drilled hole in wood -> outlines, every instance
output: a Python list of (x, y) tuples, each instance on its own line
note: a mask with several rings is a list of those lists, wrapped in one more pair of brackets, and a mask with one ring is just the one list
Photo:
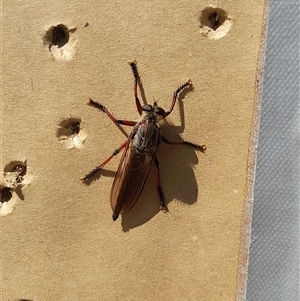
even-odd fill
[(1, 187), (0, 194), (0, 202), (3, 203), (10, 201), (10, 200), (12, 197), (12, 195), (11, 188), (7, 187), (3, 187), (2, 189)]
[(27, 175), (27, 161), (12, 161), (6, 165), (3, 171), (3, 175), (2, 180), (0, 187), (0, 215), (4, 216), (12, 212), (17, 202), (21, 200), (21, 201), (25, 199), (21, 188), (25, 188), (30, 184), (31, 177)]
[(231, 20), (228, 16), (227, 12), (222, 9), (218, 7), (212, 6), (208, 6), (200, 12), (199, 20), (200, 24), (200, 32), (207, 37), (211, 39), (217, 39), (222, 37), (226, 35), (230, 29), (232, 24)]
[(48, 46), (48, 48), (52, 56), (57, 60), (63, 61), (67, 61), (73, 59), (76, 51), (75, 46), (77, 42), (74, 34), (77, 28), (69, 28), (63, 24), (59, 24), (51, 27), (46, 31), (43, 41), (44, 45)]
[(44, 43), (49, 45), (50, 48), (53, 45), (57, 46), (60, 48), (67, 44), (69, 40), (69, 33), (68, 29), (65, 25), (61, 24), (60, 24), (56, 26), (53, 26), (47, 31), (44, 39)]
[(25, 162), (19, 161), (13, 161), (11, 162), (5, 166), (4, 171), (4, 178), (6, 182), (5, 186), (10, 187), (16, 187), (18, 183), (19, 184), (22, 183), (26, 174), (27, 170), (27, 164), (25, 160)]
[(73, 148), (79, 148), (83, 147), (83, 144), (86, 138), (86, 136), (85, 132), (81, 129), (81, 125), (82, 121), (80, 118), (68, 118), (63, 120), (59, 123), (58, 128), (56, 134), (57, 139), (68, 149)]

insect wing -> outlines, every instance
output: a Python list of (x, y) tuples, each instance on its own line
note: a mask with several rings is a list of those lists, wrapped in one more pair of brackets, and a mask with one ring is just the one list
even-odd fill
[(142, 153), (137, 151), (132, 145), (132, 141), (131, 140), (127, 147), (124, 151), (113, 183), (111, 191), (110, 198), (111, 205), (113, 212), (113, 219), (116, 220), (119, 214), (123, 214), (131, 209), (135, 205), (139, 198), (141, 194), (153, 163), (157, 152), (157, 147), (150, 152), (146, 152)]

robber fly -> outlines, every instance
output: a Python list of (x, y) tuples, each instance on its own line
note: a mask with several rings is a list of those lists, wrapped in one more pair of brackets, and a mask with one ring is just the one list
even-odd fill
[(160, 142), (162, 141), (168, 144), (177, 145), (187, 145), (196, 149), (202, 152), (206, 150), (205, 145), (200, 145), (190, 142), (185, 141), (171, 142), (161, 134), (158, 121), (165, 118), (172, 112), (179, 94), (186, 88), (192, 87), (192, 83), (190, 79), (180, 86), (174, 93), (170, 109), (167, 111), (158, 106), (155, 100), (153, 105), (147, 104), (142, 106), (137, 95), (137, 89), (140, 79), (135, 60), (128, 62), (131, 67), (134, 77), (134, 95), (137, 109), (140, 115), (145, 114), (139, 122), (134, 121), (118, 120), (101, 104), (89, 98), (88, 105), (96, 108), (105, 113), (114, 123), (127, 126), (134, 126), (127, 140), (120, 145), (105, 161), (85, 175), (81, 180), (85, 184), (115, 156), (121, 151), (124, 150), (111, 190), (110, 197), (110, 202), (113, 212), (112, 217), (114, 221), (121, 215), (131, 210), (138, 200), (141, 194), (153, 164), (156, 166), (157, 174), (157, 188), (159, 196), (160, 208), (163, 212), (167, 212), (167, 208), (165, 204), (165, 200), (161, 185), (159, 167), (159, 162), (157, 157), (157, 153)]

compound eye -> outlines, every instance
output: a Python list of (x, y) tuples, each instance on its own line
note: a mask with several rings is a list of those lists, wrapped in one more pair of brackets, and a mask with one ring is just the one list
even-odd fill
[(159, 107), (156, 107), (154, 110), (155, 114), (162, 116), (162, 117), (165, 116), (165, 110)]
[(148, 105), (144, 105), (142, 108), (143, 111), (147, 112), (151, 112), (153, 110), (152, 106), (147, 104)]

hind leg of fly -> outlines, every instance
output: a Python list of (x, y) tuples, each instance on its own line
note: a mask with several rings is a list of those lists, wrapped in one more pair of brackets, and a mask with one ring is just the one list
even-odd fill
[(159, 196), (160, 204), (160, 208), (164, 213), (168, 212), (168, 210), (165, 204), (165, 200), (161, 185), (160, 175), (159, 164), (159, 163), (157, 156), (154, 161), (156, 166), (157, 174), (157, 188)]
[(117, 149), (115, 149), (111, 156), (110, 156), (104, 161), (99, 165), (93, 169), (87, 174), (82, 178), (81, 177), (81, 181), (85, 184), (87, 184), (87, 182), (99, 171), (115, 156), (122, 150), (127, 147), (130, 142), (128, 141), (130, 140), (127, 140), (121, 144)]
[(165, 143), (172, 145), (185, 145), (195, 148), (195, 149), (200, 151), (204, 153), (206, 149), (206, 146), (204, 145), (199, 145), (192, 142), (184, 141), (169, 141), (166, 137), (162, 136), (161, 135), (161, 140)]

